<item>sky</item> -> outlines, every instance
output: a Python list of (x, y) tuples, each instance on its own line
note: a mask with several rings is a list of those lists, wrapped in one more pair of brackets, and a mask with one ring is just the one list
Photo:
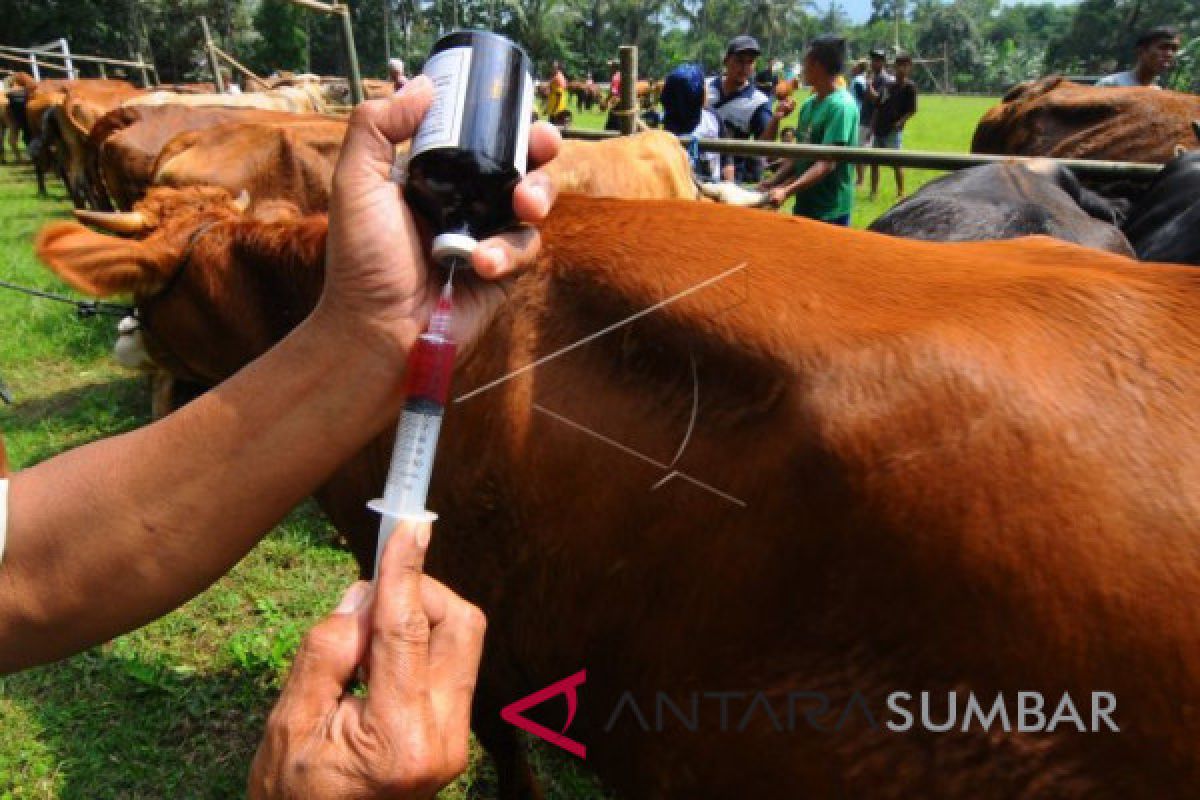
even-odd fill
[[(855, 23), (863, 23), (869, 18), (871, 11), (871, 0), (838, 0), (846, 8), (850, 18)], [(1077, 2), (1077, 0), (1050, 0), (1057, 5), (1067, 5)], [(828, 5), (828, 0), (817, 0), (818, 9), (825, 9)], [(1019, 0), (1003, 0), (1003, 5), (1014, 5)], [(1024, 0), (1028, 3), (1040, 2), (1040, 0)]]

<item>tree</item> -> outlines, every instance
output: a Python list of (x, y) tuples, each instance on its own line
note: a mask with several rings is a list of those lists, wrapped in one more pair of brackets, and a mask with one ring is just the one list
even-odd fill
[(1109, 72), (1133, 62), (1133, 41), (1140, 32), (1159, 25), (1172, 25), (1180, 29), (1185, 41), (1200, 34), (1200, 17), (1195, 12), (1195, 0), (1083, 0), (1075, 12), (1068, 30), (1049, 45), (1046, 61), (1047, 69), (1073, 72), (1077, 70), (1092, 74)]
[(979, 77), (983, 65), (981, 36), (978, 28), (964, 10), (956, 4), (935, 9), (928, 17), (922, 30), (918, 32), (917, 43), (920, 53), (941, 53), (945, 49), (949, 57), (949, 69), (953, 83), (959, 88), (971, 87)]
[(260, 75), (267, 74), (276, 69), (286, 69), (294, 71), (309, 71), (308, 35), (305, 23), (306, 11), (285, 0), (262, 0), (253, 20), (254, 26), (260, 38), (255, 45), (249, 66)]

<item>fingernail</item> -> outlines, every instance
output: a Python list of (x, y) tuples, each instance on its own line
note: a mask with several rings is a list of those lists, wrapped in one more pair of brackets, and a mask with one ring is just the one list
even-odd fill
[(427, 522), (420, 522), (415, 525), (414, 535), (416, 544), (419, 549), (427, 549), (431, 536), (431, 524)]
[(529, 176), (528, 180), (529, 184), (529, 188), (533, 195), (537, 198), (544, 214), (550, 210), (550, 185), (547, 176), (539, 172), (535, 172)]
[(504, 267), (504, 254), (500, 249), (493, 246), (484, 245), (479, 247), (479, 257), (491, 266), (492, 270), (498, 273), (502, 271)]
[(365, 581), (359, 581), (354, 583), (346, 590), (334, 612), (340, 614), (348, 614), (357, 611), (364, 603), (369, 595), (371, 584)]

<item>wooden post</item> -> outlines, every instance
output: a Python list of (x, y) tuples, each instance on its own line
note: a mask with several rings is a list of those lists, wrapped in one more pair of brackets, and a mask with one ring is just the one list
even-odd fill
[(637, 58), (638, 54), (636, 45), (622, 45), (619, 49), (619, 56), (621, 80), (621, 93), (618, 113), (623, 135), (631, 135), (637, 131)]
[(225, 88), (224, 81), (220, 71), (220, 66), (216, 54), (213, 49), (213, 44), (209, 28), (206, 17), (202, 16), (200, 18), (203, 34), (207, 58), (213, 78), (214, 85), (217, 93), (225, 93)]
[(98, 65), (100, 75), (102, 79), (107, 79), (107, 73), (105, 64), (101, 61)]
[(947, 95), (951, 94), (953, 90), (950, 81), (950, 66), (948, 42), (943, 41), (943, 68), (944, 90)]
[(391, 28), (390, 17), (390, 0), (382, 0), (383, 9), (383, 36), (385, 63), (390, 62), (391, 58), (390, 49), (390, 32)]
[(142, 84), (143, 88), (147, 88), (151, 86), (149, 74), (143, 57), (140, 51), (138, 52), (135, 59), (139, 64), (142, 80)]
[(361, 103), (365, 100), (350, 16), (350, 7), (346, 4), (337, 4), (332, 8), (341, 16), (345, 47), (346, 51), (352, 104), (356, 105)]
[(39, 67), (37, 62), (36, 55), (31, 52), (29, 55), (29, 61), (31, 68), (32, 75), (36, 81), (41, 81)]

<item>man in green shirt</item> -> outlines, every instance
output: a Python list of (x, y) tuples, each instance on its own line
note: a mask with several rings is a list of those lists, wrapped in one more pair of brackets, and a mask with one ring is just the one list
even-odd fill
[[(797, 126), (798, 142), (825, 145), (852, 146), (857, 143), (859, 116), (857, 105), (849, 92), (835, 85), (844, 65), (845, 41), (838, 37), (824, 35), (813, 40), (804, 59), (804, 78), (814, 92), (802, 105)], [(789, 196), (795, 195), (794, 214), (848, 227), (854, 201), (854, 167), (848, 162), (790, 160), (783, 163), (772, 178), (762, 184), (762, 188), (768, 189), (772, 203), (780, 207)]]

